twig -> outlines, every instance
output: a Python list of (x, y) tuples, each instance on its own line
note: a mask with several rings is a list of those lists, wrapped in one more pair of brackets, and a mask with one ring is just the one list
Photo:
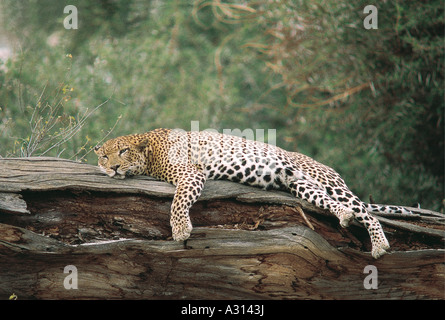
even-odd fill
[(306, 216), (304, 212), (301, 208), (300, 206), (294, 206), (296, 207), (291, 207), (292, 210), (298, 212), (307, 224), (308, 225), (310, 229), (315, 230), (315, 229), (311, 223)]
[[(119, 121), (121, 120), (122, 116), (121, 114), (117, 119), (115, 123), (110, 129), (107, 133), (96, 145), (100, 145), (114, 130)], [(89, 151), (85, 153), (82, 157), (77, 160), (77, 161), (81, 161), (93, 150), (92, 146)], [(80, 152), (80, 151), (77, 153), (72, 157), (69, 159), (72, 159), (77, 156)]]

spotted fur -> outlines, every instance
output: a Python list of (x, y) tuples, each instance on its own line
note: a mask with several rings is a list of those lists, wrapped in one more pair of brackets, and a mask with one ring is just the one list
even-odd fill
[(326, 209), (338, 217), (341, 227), (347, 227), (354, 218), (365, 226), (370, 236), (372, 245), (372, 257), (377, 258), (386, 253), (389, 245), (379, 221), (367, 211), (381, 211), (389, 213), (411, 213), (404, 208), (367, 205), (351, 192), (339, 174), (331, 168), (316, 161), (309, 157), (299, 153), (286, 151), (278, 147), (263, 143), (244, 139), (239, 137), (204, 131), (198, 132), (187, 132), (179, 130), (157, 129), (146, 133), (124, 136), (109, 140), (103, 146), (95, 148), (99, 166), (108, 176), (120, 179), (135, 175), (149, 175), (177, 186), (172, 204), (170, 222), (174, 239), (179, 241), (188, 239), (192, 230), (192, 226), (189, 215), (189, 209), (198, 199), (207, 179), (223, 179), (263, 188), (267, 190), (273, 189), (284, 190), (321, 208)]

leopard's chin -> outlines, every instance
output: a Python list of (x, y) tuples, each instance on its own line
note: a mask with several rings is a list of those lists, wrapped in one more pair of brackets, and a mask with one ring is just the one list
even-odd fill
[(125, 179), (126, 177), (126, 175), (124, 174), (119, 173), (121, 172), (117, 172), (114, 170), (108, 170), (104, 168), (101, 167), (101, 171), (105, 173), (108, 177), (116, 179)]

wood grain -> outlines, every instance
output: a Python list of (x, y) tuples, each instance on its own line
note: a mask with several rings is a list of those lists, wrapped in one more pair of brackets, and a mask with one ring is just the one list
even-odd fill
[[(0, 159), (0, 297), (8, 298), (14, 292), (20, 299), (445, 299), (444, 214), (419, 210), (418, 217), (408, 220), (402, 218), (380, 217), (393, 251), (377, 261), (371, 258), (369, 235), (358, 222), (343, 230), (335, 218), (326, 212), (283, 192), (265, 191), (225, 181), (207, 181), (202, 198), (192, 207), (191, 214), (194, 230), (186, 245), (172, 241), (168, 215), (175, 187), (146, 177), (116, 180), (104, 176), (96, 166), (54, 158), (22, 158), (18, 159)], [(66, 290), (63, 284), (66, 275), (64, 267), (72, 264), (78, 269), (78, 289)], [(378, 289), (364, 289), (365, 276), (364, 269), (369, 264), (378, 269)], [(295, 212), (294, 206), (300, 206), (315, 230), (310, 229), (301, 215)]]

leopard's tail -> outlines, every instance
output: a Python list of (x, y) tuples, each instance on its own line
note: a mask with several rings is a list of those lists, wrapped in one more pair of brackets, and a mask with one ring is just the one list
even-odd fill
[(413, 214), (413, 212), (403, 207), (399, 206), (386, 205), (374, 204), (365, 203), (368, 212), (375, 213), (397, 214)]

